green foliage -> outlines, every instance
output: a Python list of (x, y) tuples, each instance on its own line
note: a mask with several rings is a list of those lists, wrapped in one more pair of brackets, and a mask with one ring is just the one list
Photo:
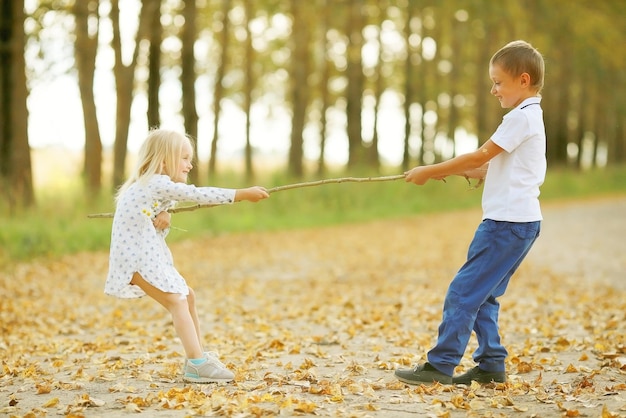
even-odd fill
[[(447, 183), (432, 181), (421, 187), (408, 184), (401, 180), (386, 182), (327, 184), (322, 186), (296, 189), (274, 193), (268, 200), (257, 203), (242, 202), (229, 206), (200, 209), (173, 215), (172, 224), (176, 229), (171, 230), (168, 240), (173, 242), (206, 234), (219, 234), (254, 231), (317, 227), (395, 217), (406, 217), (422, 213), (479, 208), (482, 189), (470, 190), (464, 178), (448, 178)], [(6, 213), (0, 213), (0, 268), (13, 261), (30, 259), (36, 257), (52, 257), (84, 251), (107, 251), (109, 243), (111, 219), (91, 219), (86, 216), (91, 213), (111, 212), (113, 207), (112, 198), (99, 198), (87, 205), (77, 192), (65, 191), (61, 194), (48, 191), (49, 195), (40, 195), (38, 209), (10, 216)], [(626, 167), (583, 172), (564, 169), (551, 169), (542, 190), (542, 201), (626, 193)], [(241, 180), (234, 180), (232, 175), (215, 179), (212, 184), (227, 187), (242, 187)], [(270, 187), (292, 183), (290, 179), (276, 176), (257, 183)]]

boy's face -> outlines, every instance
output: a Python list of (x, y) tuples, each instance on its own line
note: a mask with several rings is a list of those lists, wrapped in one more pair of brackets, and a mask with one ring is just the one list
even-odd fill
[(530, 78), (528, 74), (524, 73), (519, 76), (513, 76), (503, 70), (499, 64), (495, 63), (489, 67), (489, 74), (493, 84), (491, 92), (500, 102), (502, 108), (514, 108), (524, 100), (529, 97), (536, 96), (529, 90), (530, 82)]

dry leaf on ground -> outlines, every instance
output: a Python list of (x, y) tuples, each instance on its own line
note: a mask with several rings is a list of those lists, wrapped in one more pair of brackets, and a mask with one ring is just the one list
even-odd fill
[[(0, 313), (1, 325), (0, 415), (30, 417), (53, 415), (110, 417), (128, 414), (161, 417), (207, 416), (345, 416), (358, 417), (399, 416), (497, 417), (523, 413), (519, 416), (590, 416), (617, 417), (626, 415), (626, 303), (623, 273), (626, 269), (623, 216), (625, 199), (547, 208), (545, 230), (528, 261), (515, 276), (508, 293), (502, 299), (501, 327), (503, 340), (509, 351), (508, 365), (509, 383), (492, 386), (407, 386), (394, 379), (392, 370), (420, 362), (435, 339), (445, 288), (462, 261), (480, 215), (477, 211), (415, 217), (407, 219), (297, 231), (232, 235), (182, 242), (172, 247), (177, 265), (196, 292), (207, 348), (219, 351), (223, 361), (236, 373), (236, 383), (222, 386), (186, 384), (180, 379), (183, 353), (167, 313), (149, 299), (126, 301), (104, 296), (102, 289), (107, 267), (107, 253), (82, 254), (57, 260), (18, 265), (0, 274)], [(470, 352), (475, 346), (473, 339), (459, 370), (473, 367)], [(593, 231), (586, 220), (589, 212), (596, 214)]]

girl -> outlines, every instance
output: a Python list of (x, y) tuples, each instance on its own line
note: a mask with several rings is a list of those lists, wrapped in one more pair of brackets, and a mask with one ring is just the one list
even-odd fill
[(137, 164), (131, 176), (122, 186), (116, 196), (116, 207), (112, 228), (108, 275), (104, 293), (121, 298), (136, 298), (148, 295), (170, 312), (176, 333), (182, 342), (186, 357), (183, 377), (185, 381), (202, 383), (215, 382), (227, 382), (233, 380), (234, 374), (219, 361), (216, 354), (203, 351), (194, 292), (174, 267), (171, 253), (164, 240), (169, 230), (170, 215), (166, 212), (178, 200), (194, 202), (201, 204), (226, 204), (244, 200), (255, 202), (270, 196), (265, 188), (256, 186), (242, 189), (228, 189), (209, 187), (197, 187), (186, 184), (188, 174), (192, 167), (193, 150), (190, 138), (183, 134), (169, 130), (157, 129), (151, 131), (140, 149)]

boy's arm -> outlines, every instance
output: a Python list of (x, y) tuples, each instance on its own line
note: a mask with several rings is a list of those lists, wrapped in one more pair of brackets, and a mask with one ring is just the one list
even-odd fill
[(464, 154), (443, 162), (431, 165), (423, 166), (418, 166), (404, 173), (407, 182), (412, 182), (418, 185), (423, 185), (430, 179), (436, 179), (440, 180), (448, 176), (454, 175), (458, 175), (475, 178), (479, 174), (478, 170), (482, 168), (494, 157), (504, 150), (489, 139), (488, 141), (475, 151), (470, 153)]

